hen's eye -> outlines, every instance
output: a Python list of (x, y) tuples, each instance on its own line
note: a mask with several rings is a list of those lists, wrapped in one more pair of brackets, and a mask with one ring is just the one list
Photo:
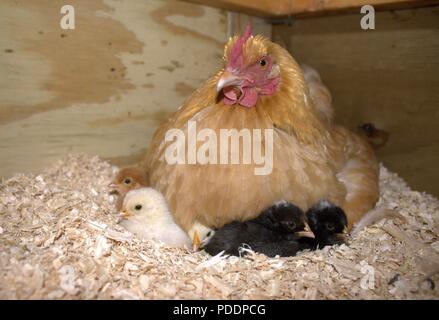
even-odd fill
[(135, 210), (141, 210), (142, 209), (142, 205), (138, 204), (140, 205), (136, 205), (135, 208)]
[(126, 178), (124, 181), (125, 184), (130, 184), (132, 182), (130, 178)]
[(260, 66), (264, 67), (265, 65), (266, 67), (267, 61), (264, 59), (263, 59), (259, 61)]

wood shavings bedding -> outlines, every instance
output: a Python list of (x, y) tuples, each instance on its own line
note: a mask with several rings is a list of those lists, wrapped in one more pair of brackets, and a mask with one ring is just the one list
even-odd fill
[(182, 248), (174, 248), (152, 241), (140, 241), (117, 224), (117, 213), (115, 209), (115, 196), (109, 194), (108, 185), (117, 168), (98, 158), (79, 154), (66, 156), (38, 175), (19, 174), (0, 183), (0, 299), (379, 299), (439, 299), (439, 239), (438, 235), (439, 211), (439, 200), (430, 195), (411, 190), (402, 179), (382, 166), (380, 174), (381, 197), (379, 204), (399, 211), (407, 221), (383, 220), (363, 231), (346, 245), (327, 247), (322, 250), (300, 253), (297, 257), (283, 258), (268, 258), (263, 255), (252, 253), (244, 258), (220, 256), (211, 257), (202, 251), (194, 253)]

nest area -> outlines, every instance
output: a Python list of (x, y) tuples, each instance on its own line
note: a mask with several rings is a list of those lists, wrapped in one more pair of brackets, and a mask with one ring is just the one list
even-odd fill
[(439, 200), (427, 194), (411, 190), (402, 179), (382, 166), (380, 171), (381, 205), (397, 209), (407, 221), (385, 219), (361, 232), (356, 239), (352, 239), (345, 245), (329, 247), (287, 258), (268, 258), (262, 254), (251, 253), (243, 258), (218, 256), (212, 257), (203, 252), (192, 252), (182, 248), (171, 247), (152, 241), (139, 240), (119, 226), (114, 196), (109, 194), (108, 184), (117, 169), (101, 159), (84, 155), (69, 155), (38, 174), (19, 174), (0, 183), (0, 298), (5, 299), (345, 299), (398, 299), (439, 298)]

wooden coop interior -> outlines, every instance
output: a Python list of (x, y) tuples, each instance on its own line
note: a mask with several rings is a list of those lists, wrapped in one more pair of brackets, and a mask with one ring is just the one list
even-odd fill
[[(388, 137), (376, 145), (377, 156), (385, 166), (405, 179), (413, 189), (439, 195), (439, 1), (379, 0), (332, 0), (328, 1), (308, 0), (195, 0), (191, 1), (139, 0), (126, 1), (106, 0), (73, 0), (68, 3), (76, 7), (76, 29), (63, 31), (59, 26), (60, 10), (65, 1), (30, 1), (2, 0), (0, 4), (0, 177), (7, 178), (19, 172), (37, 172), (66, 153), (84, 152), (98, 155), (116, 165), (126, 165), (141, 159), (156, 128), (206, 79), (221, 67), (223, 46), (229, 36), (242, 31), (248, 21), (252, 21), (256, 33), (262, 33), (287, 48), (299, 63), (305, 63), (317, 69), (331, 92), (338, 122), (356, 131), (365, 124), (371, 124)], [(360, 29), (360, 7), (367, 3), (376, 8), (376, 30)]]

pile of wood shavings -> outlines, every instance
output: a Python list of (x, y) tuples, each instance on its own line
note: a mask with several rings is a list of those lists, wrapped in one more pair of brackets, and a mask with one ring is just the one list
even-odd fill
[(439, 298), (439, 229), (439, 200), (427, 194), (410, 190), (403, 180), (382, 166), (380, 175), (381, 193), (380, 205), (397, 209), (408, 221), (384, 220), (366, 229), (347, 245), (335, 246), (312, 252), (305, 252), (291, 258), (268, 258), (263, 255), (252, 253), (244, 258), (218, 256), (213, 258), (202, 252), (194, 253), (181, 248), (174, 248), (152, 241), (140, 241), (117, 225), (117, 213), (115, 209), (115, 197), (109, 194), (108, 184), (117, 169), (99, 158), (82, 155), (70, 155), (38, 175), (18, 175), (0, 183), (0, 299), (243, 299), (374, 299), (378, 298), (393, 299), (420, 298), (435, 299)]

